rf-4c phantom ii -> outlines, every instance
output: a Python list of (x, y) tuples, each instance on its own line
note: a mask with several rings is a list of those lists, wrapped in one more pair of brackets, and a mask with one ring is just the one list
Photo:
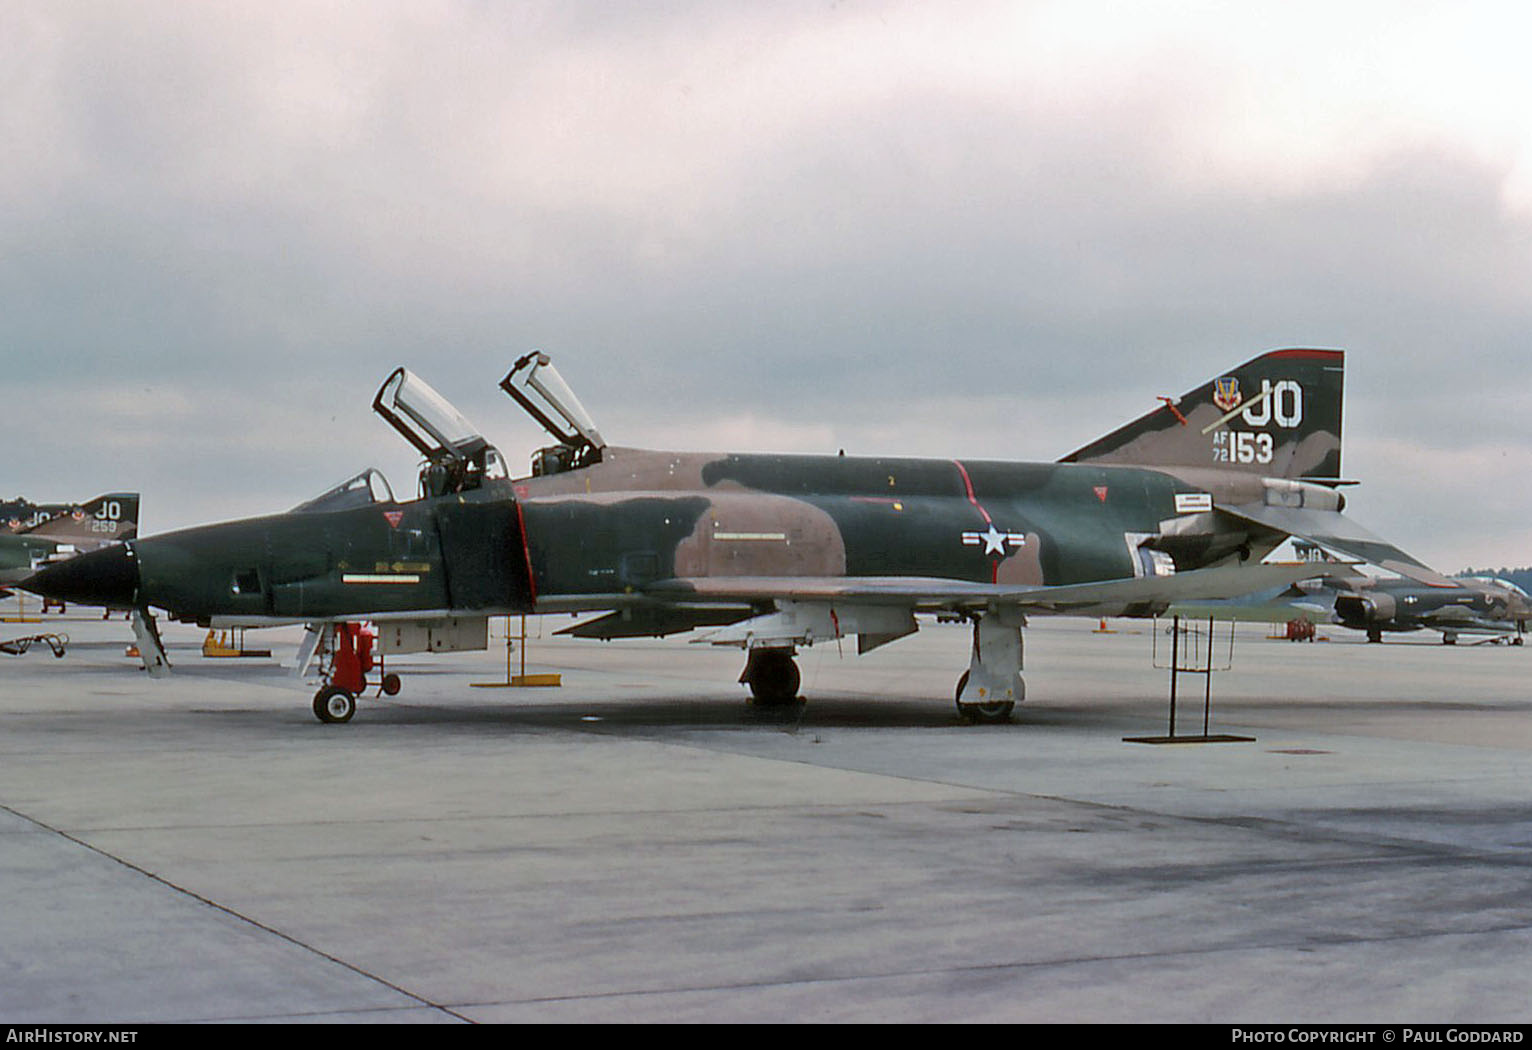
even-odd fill
[[(706, 640), (746, 651), (742, 678), (759, 704), (786, 704), (798, 699), (797, 648), (855, 635), (860, 654), (915, 632), (918, 613), (957, 616), (972, 622), (972, 657), (955, 690), (958, 710), (971, 721), (1005, 721), (1024, 696), (1022, 630), (1026, 615), (1151, 616), (1180, 600), (1231, 597), (1315, 575), (1316, 566), (1260, 563), (1292, 535), (1432, 585), (1444, 578), (1344, 517), (1340, 470), (1343, 352), (1287, 348), (1266, 353), (1215, 378), (1053, 463), (650, 451), (609, 446), (544, 354), (523, 356), (500, 384), (556, 441), (534, 455), (531, 476), (512, 480), (498, 451), (441, 396), (403, 368), (388, 376), (373, 407), (423, 455), (417, 499), (399, 502), (373, 470), (283, 514), (200, 527), (130, 542), (43, 570), (28, 587), (67, 600), (129, 609), (150, 670), (165, 666), (151, 609), (208, 627), (308, 623), (304, 663), (324, 630), (341, 635), (363, 620), (419, 649), (484, 648), (488, 616), (551, 612), (600, 614), (561, 632), (585, 638), (655, 636), (712, 627)], [(313, 704), (321, 721), (347, 721), (366, 682), (353, 660), (338, 659)]]
[(1368, 642), (1382, 642), (1385, 633), (1433, 630), (1441, 633), (1443, 644), (1454, 645), (1462, 635), (1485, 635), (1489, 641), (1522, 645), (1532, 613), (1532, 597), (1511, 581), (1490, 576), (1452, 577), (1450, 586), (1424, 584), (1410, 578), (1361, 576), (1339, 577), (1320, 575), (1285, 588), (1269, 590), (1230, 601), (1206, 603), (1178, 603), (1170, 610), (1184, 615), (1270, 622), (1305, 620), (1311, 623), (1326, 623), (1366, 632)]
[(0, 502), (0, 598), (10, 593), (7, 589), (25, 580), (44, 565), (132, 538), (137, 532), (139, 493), (109, 493), (80, 504), (34, 504), (24, 499)]

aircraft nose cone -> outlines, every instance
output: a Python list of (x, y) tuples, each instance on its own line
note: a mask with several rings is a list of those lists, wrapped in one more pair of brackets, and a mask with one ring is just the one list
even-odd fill
[(139, 582), (138, 562), (127, 544), (116, 545), (84, 554), (48, 567), (33, 575), (20, 585), (25, 589), (52, 599), (84, 605), (123, 608), (134, 608)]

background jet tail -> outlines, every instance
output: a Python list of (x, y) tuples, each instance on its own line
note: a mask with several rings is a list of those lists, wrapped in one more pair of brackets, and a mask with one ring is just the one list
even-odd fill
[(1344, 351), (1294, 348), (1270, 351), (1238, 366), (1062, 458), (1063, 462), (1234, 469), (1269, 477), (1339, 481), (1344, 363)]
[(140, 497), (138, 493), (113, 493), (99, 496), (66, 512), (60, 513), (28, 530), (26, 534), (81, 547), (93, 547), (134, 538), (137, 533)]

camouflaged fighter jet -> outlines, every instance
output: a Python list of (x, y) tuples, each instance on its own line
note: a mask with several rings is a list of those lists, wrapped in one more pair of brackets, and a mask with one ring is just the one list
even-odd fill
[(1443, 644), (1455, 644), (1460, 635), (1489, 635), (1497, 640), (1508, 637), (1513, 645), (1522, 645), (1528, 619), (1532, 619), (1532, 600), (1524, 590), (1508, 581), (1492, 577), (1453, 578), (1451, 587), (1429, 587), (1408, 579), (1360, 579), (1341, 582), (1333, 603), (1334, 621), (1347, 628), (1365, 631), (1369, 642), (1382, 642), (1383, 632), (1406, 632), (1427, 629), (1441, 632)]
[(1431, 586), (1407, 578), (1356, 576), (1341, 578), (1323, 576), (1301, 581), (1291, 586), (1225, 602), (1175, 604), (1171, 610), (1186, 615), (1268, 622), (1304, 619), (1311, 623), (1334, 625), (1365, 632), (1369, 642), (1380, 643), (1385, 633), (1431, 630), (1441, 632), (1443, 644), (1455, 644), (1461, 635), (1485, 635), (1496, 641), (1508, 638), (1513, 645), (1522, 645), (1528, 621), (1532, 619), (1532, 597), (1512, 582), (1488, 576), (1450, 578), (1450, 586)]
[(23, 498), (0, 504), (0, 596), (48, 564), (136, 536), (139, 498), (138, 493), (113, 493), (100, 496), (83, 504), (33, 504)]
[[(1054, 463), (649, 451), (609, 446), (544, 354), (523, 356), (500, 385), (556, 439), (534, 455), (530, 477), (512, 480), (499, 453), (434, 390), (402, 368), (385, 380), (373, 408), (423, 455), (418, 498), (401, 503), (372, 470), (285, 514), (201, 527), (139, 540), (44, 570), (27, 585), (45, 595), (137, 611), (132, 620), (152, 671), (165, 664), (150, 610), (207, 626), (309, 623), (303, 663), (320, 639), (314, 625), (366, 620), (380, 626), (382, 650), (483, 648), (492, 614), (599, 612), (564, 633), (602, 639), (714, 629), (704, 640), (746, 651), (742, 680), (763, 705), (797, 700), (796, 649), (855, 635), (862, 653), (915, 632), (919, 613), (965, 617), (974, 626), (971, 659), (955, 690), (958, 709), (969, 720), (1001, 722), (1024, 697), (1021, 629), (1027, 615), (1149, 616), (1178, 600), (1230, 597), (1314, 575), (1316, 567), (1258, 564), (1288, 536), (1298, 536), (1428, 583), (1444, 579), (1343, 516), (1340, 484), (1343, 352), (1287, 349), (1259, 355)], [(348, 721), (365, 681), (350, 657), (337, 661), (313, 708), (323, 721)]]

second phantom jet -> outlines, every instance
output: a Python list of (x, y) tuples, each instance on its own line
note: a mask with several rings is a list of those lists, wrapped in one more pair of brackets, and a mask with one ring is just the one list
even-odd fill
[(0, 503), (0, 588), (13, 586), (29, 577), (45, 565), (136, 536), (139, 500), (138, 493), (113, 493), (100, 496), (83, 504), (34, 504), (21, 499)]

